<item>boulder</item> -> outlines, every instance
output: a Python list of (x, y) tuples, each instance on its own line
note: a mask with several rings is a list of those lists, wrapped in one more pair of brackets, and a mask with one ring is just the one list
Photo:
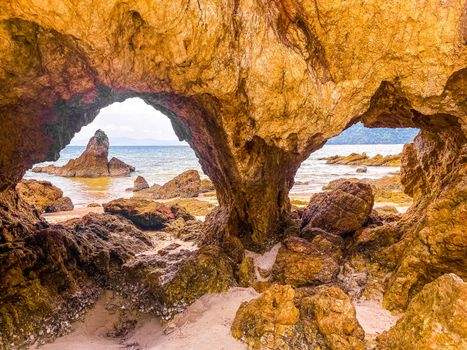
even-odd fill
[(199, 195), (200, 191), (201, 182), (199, 174), (196, 170), (187, 170), (166, 183), (155, 193), (154, 198), (157, 199), (168, 199), (178, 197), (185, 198), (196, 197)]
[(27, 203), (37, 208), (39, 212), (43, 212), (49, 207), (53, 206), (63, 195), (62, 190), (55, 186), (51, 183), (47, 181), (31, 180), (23, 180), (16, 185), (16, 190), (21, 198)]
[(341, 184), (335, 189), (327, 193), (320, 193), (312, 197), (308, 206), (303, 215), (302, 228), (309, 227), (317, 227), (334, 234), (344, 234), (352, 232), (362, 227), (368, 218), (373, 206), (374, 198), (371, 186), (365, 183), (359, 182), (352, 182), (346, 181)]
[[(322, 349), (343, 350), (365, 350), (364, 341), (365, 333), (356, 318), (356, 312), (350, 298), (341, 289), (334, 287), (323, 286), (316, 289), (313, 295), (303, 298), (300, 303), (300, 314), (308, 318), (304, 323), (304, 329), (307, 339), (316, 339), (310, 348), (314, 349), (318, 348)], [(318, 334), (325, 338), (321, 340)], [(309, 315), (315, 316), (311, 320)]]
[(332, 287), (325, 287), (310, 291), (311, 295), (296, 292), (290, 285), (273, 285), (264, 291), (260, 297), (251, 301), (242, 303), (236, 314), (231, 330), (233, 336), (246, 342), (249, 349), (268, 350), (291, 349), (297, 350), (314, 349), (353, 350), (364, 350), (364, 333), (356, 318), (356, 314), (348, 296), (338, 288)]
[(392, 328), (382, 334), (377, 338), (379, 350), (403, 350), (407, 349), (420, 350), (467, 349), (467, 284), (455, 274), (445, 274), (425, 286), (410, 302), (404, 314)]
[(74, 205), (69, 197), (63, 197), (59, 199), (53, 204), (53, 205), (46, 208), (45, 211), (47, 213), (56, 212), (67, 211), (71, 211), (74, 209)]
[(125, 163), (119, 159), (115, 157), (112, 157), (109, 162), (108, 165), (108, 170), (109, 176), (114, 177), (129, 176), (131, 172), (135, 172), (135, 168)]
[(200, 200), (195, 198), (180, 198), (169, 201), (165, 204), (170, 207), (176, 205), (177, 205), (186, 209), (189, 214), (196, 216), (205, 216), (209, 214), (216, 206), (212, 203), (204, 200)]
[(137, 177), (134, 182), (134, 187), (133, 185), (132, 191), (136, 192), (145, 189), (149, 188), (149, 185), (145, 178), (141, 176), (137, 176)]
[(337, 275), (339, 271), (339, 266), (338, 262), (341, 254), (339, 247), (335, 245), (322, 236), (316, 236), (311, 243), (307, 240), (297, 237), (292, 237), (285, 239), (278, 253), (272, 271), (273, 280), (283, 284), (289, 284), (295, 286), (308, 286), (331, 282)]
[(135, 197), (151, 199), (169, 199), (178, 197), (183, 198), (187, 198), (198, 197), (201, 191), (201, 180), (198, 171), (194, 170), (187, 170), (161, 186), (156, 184), (147, 189), (142, 190), (135, 193)]
[(403, 192), (403, 187), (401, 183), (401, 175), (390, 175), (392, 176), (387, 176), (377, 179), (368, 179), (346, 178), (342, 178), (330, 181), (327, 185), (323, 186), (323, 191), (330, 191), (336, 189), (345, 182), (360, 182), (369, 184), (372, 187), (376, 202), (388, 202), (405, 205), (411, 205), (413, 200), (410, 196)]
[(124, 199), (120, 198), (104, 204), (103, 203), (104, 211), (108, 213), (121, 215), (132, 221), (138, 226), (144, 229), (161, 229), (171, 220), (175, 218), (173, 213), (168, 207), (161, 203), (142, 199)]
[(61, 166), (50, 165), (42, 167), (33, 167), (32, 172), (41, 172), (68, 177), (83, 177), (88, 178), (114, 176), (128, 176), (135, 168), (114, 157), (108, 162), (109, 140), (107, 136), (100, 128), (89, 141), (85, 150), (78, 158), (69, 160), (66, 165)]

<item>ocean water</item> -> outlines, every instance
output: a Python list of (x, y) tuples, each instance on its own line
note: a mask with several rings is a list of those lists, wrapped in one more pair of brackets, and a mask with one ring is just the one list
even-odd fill
[[(150, 185), (155, 183), (162, 184), (184, 171), (190, 169), (195, 169), (199, 171), (202, 177), (207, 177), (203, 174), (199, 163), (192, 149), (188, 146), (111, 146), (109, 153), (109, 159), (114, 156), (131, 165), (135, 166), (136, 170), (130, 177), (112, 178), (95, 178), (91, 179), (77, 178), (68, 178), (28, 171), (23, 178), (49, 181), (63, 190), (65, 196), (69, 196), (72, 200), (76, 207), (82, 207), (92, 202), (102, 203), (120, 197), (131, 197), (133, 193), (125, 189), (132, 187), (134, 179), (139, 175), (144, 176)], [(387, 155), (400, 153), (403, 148), (402, 144), (395, 145), (386, 144), (382, 145), (326, 145), (314, 153), (306, 160), (302, 164), (296, 175), (295, 180), (306, 184), (293, 186), (291, 194), (303, 195), (320, 192), (323, 186), (332, 180), (344, 177), (369, 178), (380, 178), (400, 169), (396, 167), (368, 167), (367, 173), (356, 173), (356, 166), (336, 165), (327, 165), (324, 160), (317, 159), (334, 155), (347, 155), (354, 152), (358, 153), (365, 152), (370, 156), (378, 154)], [(84, 150), (85, 146), (69, 146), (62, 150), (59, 160), (52, 164), (65, 165), (71, 158), (77, 158)], [(37, 165), (47, 165), (53, 162), (45, 162)]]

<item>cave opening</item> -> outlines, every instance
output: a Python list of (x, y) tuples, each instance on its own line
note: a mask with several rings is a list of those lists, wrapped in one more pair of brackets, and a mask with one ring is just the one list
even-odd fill
[(375, 196), (375, 207), (395, 206), (400, 212), (405, 212), (412, 203), (412, 198), (404, 193), (400, 178), (401, 156), (405, 144), (411, 143), (419, 132), (419, 128), (369, 128), (358, 122), (343, 131), (338, 135), (328, 140), (323, 147), (311, 154), (306, 160), (302, 162), (295, 176), (294, 183), (289, 195), (292, 204), (301, 207), (307, 205), (311, 196), (315, 193), (332, 190), (344, 181), (362, 181), (371, 185)]
[[(58, 160), (34, 164), (32, 168), (25, 173), (23, 180), (31, 180), (48, 181), (63, 191), (63, 195), (69, 197), (76, 208), (84, 208), (91, 204), (101, 204), (117, 198), (130, 198), (136, 192), (132, 191), (136, 179), (151, 186), (156, 185), (161, 186), (181, 174), (189, 170), (195, 170), (206, 183), (210, 181), (203, 172), (196, 156), (191, 147), (185, 141), (180, 141), (175, 133), (170, 119), (163, 113), (157, 110), (138, 97), (130, 97), (121, 102), (115, 102), (101, 109), (93, 121), (81, 128), (66, 147), (62, 149)], [(102, 129), (109, 142), (107, 153), (101, 156), (110, 159), (116, 158), (136, 169), (125, 173), (107, 174), (102, 172), (100, 160), (92, 158), (83, 161), (78, 170), (68, 171), (68, 175), (38, 170), (51, 165), (55, 167), (64, 167), (70, 160), (79, 158), (86, 151), (86, 147), (97, 131)], [(198, 196), (198, 193), (190, 193), (189, 196)], [(215, 202), (215, 196), (211, 196), (211, 201)]]

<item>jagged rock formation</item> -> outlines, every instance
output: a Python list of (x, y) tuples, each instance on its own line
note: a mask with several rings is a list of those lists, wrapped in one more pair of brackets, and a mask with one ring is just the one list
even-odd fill
[(95, 177), (118, 176), (128, 176), (131, 172), (135, 171), (135, 168), (114, 157), (108, 162), (109, 141), (107, 135), (101, 130), (97, 130), (94, 136), (90, 139), (86, 148), (79, 158), (70, 160), (66, 165), (62, 166), (49, 165), (42, 167), (35, 167), (31, 170), (38, 173), (42, 172), (60, 176), (71, 177)]
[(426, 11), (415, 3), (400, 0), (383, 4), (372, 1), (364, 5), (338, 1), (322, 3), (305, 3), (293, 0), (271, 4), (261, 1), (250, 3), (207, 1), (202, 3), (178, 1), (129, 3), (118, 0), (92, 3), (62, 0), (55, 6), (43, 1), (22, 0), (14, 3), (7, 1), (0, 5), (1, 64), (2, 70), (1, 111), (3, 127), (0, 136), (2, 188), (13, 185), (33, 163), (54, 159), (80, 127), (90, 122), (102, 107), (132, 96), (138, 96), (170, 117), (178, 135), (193, 147), (205, 172), (216, 185), (224, 223), (216, 226), (228, 235), (240, 234), (243, 242), (257, 249), (264, 249), (281, 228), (289, 210), (287, 194), (299, 163), (328, 139), (358, 120), (371, 127), (415, 127), (430, 129), (443, 123), (459, 129), (465, 117), (463, 84), (465, 61), (465, 15), (462, 3), (429, 3), (434, 11)]
[(22, 200), (38, 209), (40, 213), (46, 212), (65, 211), (73, 210), (73, 203), (69, 197), (63, 197), (63, 191), (48, 181), (28, 180), (23, 180), (16, 185), (16, 190), (18, 193)]
[(462, 349), (467, 347), (467, 328), (465, 322), (465, 316), (467, 312), (467, 284), (454, 274), (447, 274), (426, 285), (409, 304), (406, 312), (393, 328), (378, 337), (378, 349), (385, 350), (400, 350), (409, 349), (420, 350), (425, 349), (429, 350), (442, 349)]
[(356, 153), (353, 153), (347, 156), (341, 156), (337, 155), (318, 159), (322, 160), (326, 160), (326, 164), (356, 165), (375, 166), (389, 166), (396, 167), (400, 166), (400, 154), (394, 155), (383, 156), (379, 154), (371, 158), (365, 153), (360, 154)]
[[(2, 305), (13, 299), (19, 303), (8, 306), (20, 310), (28, 305), (28, 292), (23, 299), (17, 297), (27, 280), (26, 290), (42, 293), (45, 282), (77, 279), (84, 264), (96, 275), (105, 273), (93, 265), (97, 232), (84, 251), (74, 245), (75, 235), (54, 230), (44, 235), (44, 224), (12, 189), (34, 163), (57, 159), (59, 152), (82, 126), (91, 122), (103, 106), (136, 96), (168, 115), (179, 138), (188, 142), (194, 150), (204, 171), (214, 183), (220, 206), (207, 217), (206, 241), (214, 242), (237, 261), (242, 261), (244, 247), (262, 252), (292, 226), (288, 193), (299, 164), (331, 137), (360, 120), (367, 127), (415, 127), (421, 130), (413, 144), (406, 146), (402, 158), (402, 181), (406, 192), (414, 197), (414, 204), (400, 222), (386, 226), (389, 238), (377, 250), (390, 274), (384, 304), (393, 309), (403, 309), (425, 284), (450, 271), (465, 279), (466, 127), (466, 7), (461, 1), (428, 1), (423, 5), (413, 0), (379, 1), (252, 1), (123, 1), (19, 0), (0, 2), (0, 226), (1, 260)], [(16, 325), (35, 312), (39, 319), (59, 294), (54, 290), (50, 297), (41, 298), (40, 308), (17, 313)], [(98, 257), (113, 264), (115, 255)], [(43, 265), (45, 257), (58, 264)], [(40, 274), (33, 273), (36, 266), (44, 266)], [(117, 265), (127, 260), (115, 259)]]

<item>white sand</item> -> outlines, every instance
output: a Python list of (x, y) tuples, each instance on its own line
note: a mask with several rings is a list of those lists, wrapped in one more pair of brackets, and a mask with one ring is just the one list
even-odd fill
[(154, 326), (154, 321), (146, 322), (136, 330), (133, 336), (126, 343), (138, 342), (142, 349), (157, 350), (246, 350), (246, 345), (230, 336), (230, 328), (237, 310), (242, 302), (250, 300), (258, 296), (258, 293), (251, 288), (231, 288), (228, 292), (222, 293), (205, 295), (199, 299), (184, 312), (178, 315), (167, 325), (158, 329)]
[(358, 321), (364, 330), (366, 340), (371, 343), (378, 335), (392, 327), (396, 323), (400, 316), (396, 315), (392, 315), (390, 311), (384, 309), (379, 301), (371, 300), (360, 300), (354, 303), (356, 310), (356, 316)]
[[(138, 317), (138, 323), (135, 330), (124, 338), (112, 338), (107, 336), (119, 319), (119, 312), (109, 311), (106, 307), (110, 300), (110, 292), (106, 293), (86, 315), (84, 319), (73, 324), (73, 331), (51, 343), (38, 348), (42, 350), (115, 350), (119, 349), (172, 350), (246, 350), (246, 345), (230, 336), (230, 328), (237, 310), (242, 302), (250, 300), (258, 296), (258, 293), (251, 288), (232, 288), (224, 293), (208, 294), (203, 296), (190, 306), (182, 313), (178, 315), (169, 323), (162, 326), (158, 319), (147, 315)], [(39, 349), (31, 346), (30, 350)]]
[(246, 250), (245, 252), (246, 256), (252, 257), (254, 259), (255, 273), (256, 277), (258, 281), (266, 281), (268, 278), (264, 278), (259, 274), (258, 269), (259, 268), (270, 271), (276, 259), (277, 254), (282, 243), (278, 243), (273, 246), (270, 250), (262, 255), (251, 251)]

